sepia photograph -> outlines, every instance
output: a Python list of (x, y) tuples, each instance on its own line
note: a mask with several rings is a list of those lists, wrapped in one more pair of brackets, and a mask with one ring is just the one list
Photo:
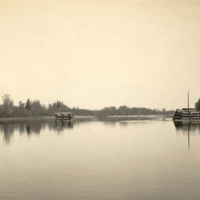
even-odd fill
[(0, 200), (190, 200), (200, 200), (200, 89), (200, 0), (0, 0)]

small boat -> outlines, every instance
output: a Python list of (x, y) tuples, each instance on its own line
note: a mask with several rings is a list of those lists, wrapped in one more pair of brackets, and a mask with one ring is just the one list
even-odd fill
[(71, 112), (56, 112), (55, 114), (54, 112), (55, 120), (56, 121), (70, 121), (74, 119), (74, 114)]

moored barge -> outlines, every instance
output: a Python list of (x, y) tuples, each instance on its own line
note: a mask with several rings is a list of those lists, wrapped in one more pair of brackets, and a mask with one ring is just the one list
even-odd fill
[(182, 109), (177, 109), (175, 112), (173, 119), (175, 121), (200, 121), (200, 112), (195, 109), (191, 108), (184, 108)]
[(56, 123), (58, 121), (63, 121), (61, 122), (66, 121), (70, 121), (74, 119), (74, 114), (71, 112), (58, 112), (54, 113)]

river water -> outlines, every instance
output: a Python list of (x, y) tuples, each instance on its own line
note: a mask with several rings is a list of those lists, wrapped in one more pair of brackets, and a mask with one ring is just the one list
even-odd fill
[(45, 200), (54, 199), (64, 200), (68, 199), (73, 200), (106, 200), (153, 199), (151, 200), (162, 199), (199, 199), (200, 195), (200, 124), (176, 124), (172, 121), (131, 121), (127, 122), (87, 121), (73, 123), (57, 124), (53, 121), (23, 121), (19, 122), (0, 122), (0, 199), (19, 200)]

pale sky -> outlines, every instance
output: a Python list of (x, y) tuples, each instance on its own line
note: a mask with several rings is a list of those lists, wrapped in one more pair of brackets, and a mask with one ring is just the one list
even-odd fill
[(91, 109), (99, 109), (109, 106), (118, 106), (126, 105), (130, 107), (144, 107), (154, 109), (173, 109), (187, 107), (187, 92), (190, 91), (190, 107), (194, 107), (194, 104), (200, 97), (200, 1), (172, 1), (145, 1), (127, 0), (114, 1), (110, 0), (48, 1), (39, 0), (25, 1), (0, 1), (0, 94), (10, 94), (16, 106), (20, 100), (26, 102), (28, 98), (32, 100), (38, 99), (43, 104), (47, 105), (58, 100), (63, 101), (67, 106)]

